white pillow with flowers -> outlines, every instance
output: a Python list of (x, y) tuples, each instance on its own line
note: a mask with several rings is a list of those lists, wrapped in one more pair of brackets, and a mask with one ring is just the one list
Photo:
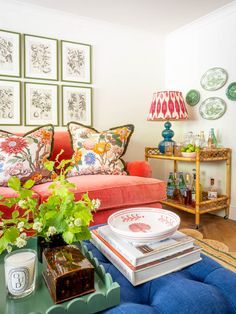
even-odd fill
[(35, 180), (36, 184), (50, 181), (50, 172), (44, 168), (43, 161), (50, 157), (52, 148), (53, 134), (53, 125), (45, 125), (30, 132), (22, 136), (15, 135), (2, 130), (0, 130), (0, 186), (7, 186), (7, 183), (10, 177), (15, 176), (19, 178), (23, 183), (29, 179)]
[(93, 128), (74, 122), (70, 122), (68, 125), (68, 129), (70, 133), (74, 152), (75, 164), (73, 168), (68, 174), (68, 176), (72, 176), (94, 174), (99, 174), (122, 175), (126, 174), (124, 167), (124, 163), (121, 158), (124, 154), (127, 148), (129, 141), (134, 129), (134, 126), (130, 124), (110, 129), (105, 131), (99, 132)]

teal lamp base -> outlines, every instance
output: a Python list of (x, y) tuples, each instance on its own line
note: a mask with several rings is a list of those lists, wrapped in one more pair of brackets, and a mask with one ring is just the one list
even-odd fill
[(174, 135), (174, 131), (169, 128), (171, 128), (171, 124), (168, 120), (164, 125), (165, 129), (162, 131), (162, 135), (164, 139), (158, 144), (158, 148), (160, 152), (160, 153), (164, 154), (165, 152), (165, 146), (166, 142), (170, 142), (174, 143), (174, 140), (173, 142), (172, 138)]

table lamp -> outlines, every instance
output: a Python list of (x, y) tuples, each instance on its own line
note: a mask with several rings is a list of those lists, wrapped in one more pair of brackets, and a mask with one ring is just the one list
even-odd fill
[(172, 137), (174, 136), (174, 132), (171, 128), (171, 124), (170, 121), (177, 120), (183, 120), (188, 119), (188, 114), (182, 92), (178, 91), (162, 91), (154, 93), (153, 98), (151, 105), (149, 114), (147, 120), (150, 121), (157, 121), (161, 120), (166, 121), (164, 125), (165, 129), (161, 132), (164, 139), (159, 143), (158, 147), (160, 152), (163, 153), (165, 152), (165, 142), (173, 142)]

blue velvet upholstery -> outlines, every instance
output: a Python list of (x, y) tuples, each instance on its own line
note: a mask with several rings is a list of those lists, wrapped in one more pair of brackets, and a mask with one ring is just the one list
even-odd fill
[(121, 301), (120, 305), (101, 313), (108, 314), (176, 314), (227, 314), (236, 313), (236, 274), (222, 267), (218, 263), (202, 254), (202, 261), (199, 262), (180, 271), (169, 274), (135, 287), (101, 254), (93, 245), (89, 243), (88, 247), (103, 265), (106, 271), (112, 275), (114, 281), (117, 281), (121, 287)]

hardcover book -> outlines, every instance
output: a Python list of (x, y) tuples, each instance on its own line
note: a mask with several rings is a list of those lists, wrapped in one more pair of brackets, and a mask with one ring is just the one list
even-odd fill
[(92, 237), (90, 241), (127, 279), (135, 286), (143, 283), (166, 274), (176, 271), (188, 266), (201, 260), (200, 253), (200, 248), (196, 246), (190, 248), (172, 255), (138, 266), (134, 266), (122, 255), (119, 252), (100, 236), (97, 230), (92, 230)]
[(178, 231), (173, 234), (170, 238), (160, 241), (150, 243), (146, 244), (139, 244), (130, 242), (117, 235), (112, 231), (108, 225), (104, 225), (96, 229), (101, 237), (105, 240), (121, 254), (134, 266), (138, 266), (168, 256), (193, 247), (194, 238), (187, 236), (183, 233)]

